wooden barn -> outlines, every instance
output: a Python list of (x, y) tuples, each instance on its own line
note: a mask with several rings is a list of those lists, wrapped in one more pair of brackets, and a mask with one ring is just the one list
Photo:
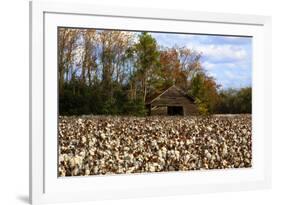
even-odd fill
[(196, 107), (194, 100), (194, 99), (190, 97), (186, 94), (179, 88), (177, 86), (173, 85), (157, 96), (153, 98), (152, 98), (146, 102), (146, 106), (148, 110), (149, 115), (183, 115), (181, 116), (194, 115), (198, 113), (197, 105)]

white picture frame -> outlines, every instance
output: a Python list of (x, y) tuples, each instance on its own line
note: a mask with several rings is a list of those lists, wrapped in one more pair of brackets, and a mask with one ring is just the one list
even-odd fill
[[(271, 187), (271, 18), (263, 16), (228, 14), (171, 10), (112, 7), (94, 5), (88, 4), (36, 1), (30, 3), (30, 203), (35, 204), (40, 204), (52, 202), (63, 202), (153, 196), (171, 195), (227, 191), (235, 191), (266, 188)], [(253, 167), (246, 170), (217, 170), (146, 174), (107, 176), (98, 176), (66, 178), (61, 179), (57, 177), (57, 86), (56, 54), (57, 44), (57, 26), (82, 27), (88, 28), (93, 27), (113, 29), (163, 31), (190, 33), (202, 33), (226, 35), (240, 35), (253, 36)]]

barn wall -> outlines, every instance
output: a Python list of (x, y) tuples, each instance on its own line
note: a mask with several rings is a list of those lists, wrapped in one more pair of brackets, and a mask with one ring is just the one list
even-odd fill
[(194, 115), (198, 114), (198, 110), (196, 105), (192, 104), (187, 104), (189, 105), (185, 105), (184, 108), (184, 115)]
[(161, 107), (154, 111), (152, 109), (151, 114), (152, 115), (167, 115), (167, 106), (182, 106), (184, 110), (184, 115), (193, 115), (198, 113), (198, 110), (196, 105), (189, 99), (185, 96), (177, 89), (173, 87), (172, 88), (168, 90), (160, 96), (153, 100), (151, 104), (151, 107)]
[(167, 115), (167, 106), (162, 106), (164, 107), (159, 107), (155, 110), (151, 110), (151, 115)]

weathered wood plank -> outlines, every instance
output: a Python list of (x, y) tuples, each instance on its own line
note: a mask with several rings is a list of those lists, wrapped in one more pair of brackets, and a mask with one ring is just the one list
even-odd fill
[(197, 114), (198, 112), (197, 106), (195, 105), (194, 101), (178, 88), (176, 86), (172, 86), (165, 91), (161, 94), (152, 100), (150, 104), (151, 108), (155, 107), (154, 111), (153, 109), (150, 110), (150, 114), (153, 115), (167, 115), (167, 107), (174, 106), (179, 106), (183, 107), (184, 112), (182, 113), (185, 115)]

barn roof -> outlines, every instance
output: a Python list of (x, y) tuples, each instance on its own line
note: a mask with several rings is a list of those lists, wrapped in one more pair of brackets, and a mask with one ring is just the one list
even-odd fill
[(165, 93), (169, 90), (174, 88), (175, 89), (176, 89), (184, 96), (193, 102), (195, 101), (194, 98), (193, 98), (185, 93), (182, 89), (179, 88), (175, 85), (173, 85), (171, 86), (159, 94), (157, 94), (153, 96), (146, 100), (146, 104), (150, 104)]

